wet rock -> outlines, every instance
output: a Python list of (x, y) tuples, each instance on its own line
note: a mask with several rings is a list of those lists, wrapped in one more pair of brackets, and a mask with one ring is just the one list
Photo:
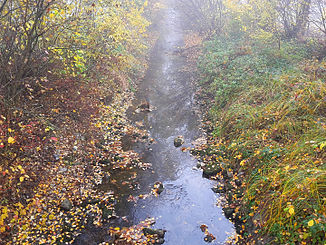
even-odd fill
[(224, 208), (223, 209), (224, 213), (226, 218), (228, 219), (232, 219), (233, 218), (233, 214), (235, 211), (235, 209), (230, 207), (226, 207)]
[(152, 193), (157, 196), (158, 195), (162, 193), (164, 189), (164, 187), (162, 183), (158, 181), (157, 183), (156, 181), (153, 187)]
[(73, 245), (95, 245), (100, 244), (104, 242), (107, 244), (113, 244), (115, 240), (115, 238), (109, 235), (105, 229), (88, 228), (88, 230), (77, 236), (73, 243)]
[(143, 228), (143, 232), (145, 236), (150, 235), (155, 235), (159, 238), (164, 238), (166, 231), (167, 230), (159, 229)]
[(209, 234), (205, 236), (204, 241), (210, 243), (214, 241), (216, 239), (213, 235)]
[(219, 164), (217, 163), (211, 163), (213, 164), (208, 164), (203, 167), (203, 173), (204, 177), (209, 178), (209, 177), (217, 175), (218, 173), (222, 171), (222, 170)]
[(163, 192), (164, 188), (163, 184), (160, 182), (156, 182), (155, 185), (156, 185), (157, 193), (160, 194)]
[(137, 107), (141, 109), (141, 110), (145, 110), (145, 111), (150, 109), (150, 105), (148, 101), (147, 100), (143, 100), (139, 106)]
[(64, 199), (60, 206), (60, 208), (66, 211), (68, 211), (72, 209), (73, 207), (73, 206), (72, 202), (68, 199), (66, 199), (68, 198)]
[(155, 245), (157, 245), (165, 243), (165, 240), (163, 238), (159, 238), (158, 240), (157, 238), (154, 244)]
[(174, 145), (175, 147), (179, 147), (184, 144), (184, 140), (183, 136), (179, 136), (175, 138), (174, 141)]

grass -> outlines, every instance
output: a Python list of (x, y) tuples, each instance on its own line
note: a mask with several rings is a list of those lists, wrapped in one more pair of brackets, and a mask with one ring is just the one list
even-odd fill
[[(272, 237), (271, 244), (322, 244), (325, 240), (326, 222), (326, 173), (325, 169), (326, 145), (326, 61), (317, 61), (310, 58), (311, 47), (293, 42), (284, 43), (280, 50), (275, 47), (240, 39), (235, 40), (219, 38), (206, 43), (199, 65), (202, 78), (203, 93), (214, 100), (210, 105), (208, 117), (214, 128), (213, 137), (217, 143), (214, 147), (228, 153), (224, 160), (236, 174), (244, 172), (243, 185), (244, 196), (237, 202), (241, 202), (242, 221), (247, 224), (243, 233), (247, 240), (253, 238)], [(254, 225), (258, 234), (250, 234), (249, 223)]]

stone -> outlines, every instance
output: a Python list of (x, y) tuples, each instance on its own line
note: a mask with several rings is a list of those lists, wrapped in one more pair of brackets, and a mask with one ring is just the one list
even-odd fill
[(150, 108), (149, 102), (145, 99), (146, 100), (143, 100), (141, 104), (137, 107), (141, 109), (141, 110), (148, 111)]
[(223, 207), (224, 214), (227, 219), (229, 219), (233, 218), (233, 214), (235, 210), (235, 209), (229, 207), (225, 207), (224, 209)]
[(210, 234), (209, 234), (205, 236), (204, 241), (209, 243), (213, 242), (216, 238)]
[(154, 245), (157, 245), (165, 243), (165, 240), (162, 238), (158, 238), (160, 239), (156, 239)]
[(157, 235), (159, 239), (160, 238), (164, 238), (166, 231), (167, 230), (159, 229), (143, 228), (143, 232), (145, 236), (148, 235)]
[(60, 206), (60, 208), (66, 211), (68, 211), (72, 209), (73, 207), (73, 206), (72, 202), (68, 199), (67, 198), (63, 200)]
[(154, 186), (156, 190), (157, 195), (158, 194), (161, 194), (163, 192), (164, 188), (163, 184), (160, 182), (156, 182)]
[(184, 144), (184, 140), (183, 136), (179, 136), (175, 138), (174, 141), (174, 145), (175, 147), (179, 147), (183, 145)]
[(217, 175), (218, 173), (222, 171), (222, 170), (219, 164), (217, 163), (210, 163), (212, 164), (208, 164), (203, 167), (203, 173), (204, 177), (209, 178), (209, 177)]

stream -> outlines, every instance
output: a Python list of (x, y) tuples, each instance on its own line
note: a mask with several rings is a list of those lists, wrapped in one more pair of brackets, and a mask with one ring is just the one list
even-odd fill
[[(196, 168), (197, 160), (192, 157), (189, 152), (184, 152), (174, 146), (174, 139), (181, 134), (185, 140), (184, 147), (190, 147), (192, 142), (203, 135), (199, 127), (201, 122), (194, 112), (194, 90), (189, 75), (182, 70), (186, 64), (185, 58), (178, 54), (178, 48), (183, 46), (185, 32), (183, 31), (181, 13), (175, 0), (165, 0), (164, 7), (160, 11), (159, 17), (154, 21), (153, 26), (158, 33), (159, 37), (151, 53), (148, 71), (138, 90), (136, 97), (139, 101), (147, 100), (154, 110), (150, 112), (130, 113), (131, 119), (135, 122), (141, 121), (145, 129), (149, 131), (150, 135), (156, 142), (150, 146), (143, 143), (125, 144), (126, 150), (131, 149), (139, 153), (143, 161), (152, 164), (152, 169), (136, 171), (139, 188), (132, 190), (120, 182), (128, 177), (125, 172), (116, 177), (119, 196), (116, 208), (117, 215), (127, 220), (127, 225), (134, 225), (151, 216), (157, 220), (154, 227), (167, 230), (164, 245), (194, 245), (205, 244), (204, 235), (199, 226), (203, 224), (208, 225), (208, 229), (217, 239), (210, 244), (224, 244), (228, 236), (234, 232), (233, 224), (224, 216), (221, 208), (216, 205), (219, 196), (210, 189), (217, 183), (202, 177), (202, 171)], [(153, 185), (157, 181), (163, 182), (164, 190), (158, 197), (152, 195), (145, 199), (139, 199), (136, 203), (127, 200), (130, 195), (135, 196), (142, 194), (150, 193)]]

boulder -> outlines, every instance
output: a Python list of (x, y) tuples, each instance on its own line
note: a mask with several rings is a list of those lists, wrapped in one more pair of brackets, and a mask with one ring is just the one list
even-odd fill
[(208, 164), (203, 167), (203, 173), (204, 177), (209, 178), (209, 177), (217, 175), (218, 173), (222, 171), (222, 170), (219, 163), (215, 162), (217, 163), (212, 163)]
[(147, 111), (150, 109), (150, 105), (148, 101), (145, 99), (145, 101), (144, 99), (138, 107), (139, 108), (142, 110)]
[(66, 211), (68, 211), (72, 209), (73, 207), (73, 206), (72, 202), (68, 199), (67, 198), (63, 200), (60, 206), (60, 208)]
[(164, 188), (163, 184), (160, 182), (156, 182), (154, 186), (155, 189), (157, 194), (161, 194), (163, 192)]
[(174, 141), (174, 145), (175, 147), (179, 147), (184, 144), (184, 140), (183, 136), (179, 136), (175, 138)]
[(155, 235), (159, 238), (164, 238), (166, 231), (167, 230), (159, 229), (143, 228), (143, 232), (145, 236), (150, 235)]
[(224, 209), (223, 207), (224, 214), (227, 219), (231, 219), (233, 218), (233, 214), (235, 211), (235, 209), (230, 207), (225, 207)]
[(158, 238), (160, 239), (156, 239), (154, 245), (159, 245), (165, 243), (165, 240), (162, 238)]

